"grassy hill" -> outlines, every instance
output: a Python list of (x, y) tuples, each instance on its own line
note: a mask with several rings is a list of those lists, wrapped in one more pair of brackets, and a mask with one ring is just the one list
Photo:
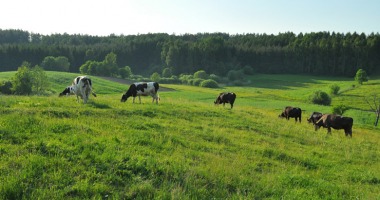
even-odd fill
[[(351, 89), (354, 82), (350, 79), (343, 79), (282, 75), (257, 75), (250, 77), (252, 86), (211, 89), (179, 85), (162, 85), (175, 91), (161, 91), (161, 104), (151, 104), (151, 98), (143, 97), (142, 104), (132, 104), (131, 99), (124, 103), (120, 102), (121, 95), (129, 86), (92, 76), (97, 98), (91, 97), (88, 104), (77, 103), (74, 96), (59, 98), (57, 94), (72, 81), (76, 74), (47, 72), (54, 95), (48, 96), (0, 96), (0, 199), (104, 199), (210, 199), (214, 198), (247, 199), (380, 199), (380, 165), (379, 128), (373, 128), (374, 114), (364, 111), (368, 108), (360, 100), (366, 94), (380, 89), (380, 79), (371, 80), (368, 84)], [(327, 90), (332, 83), (338, 83), (345, 92), (333, 98), (333, 104), (346, 103), (353, 107), (346, 115), (354, 117), (353, 138), (346, 138), (342, 130), (333, 130), (330, 136), (325, 128), (315, 132), (312, 126), (306, 123), (306, 117), (313, 111), (330, 112), (331, 107), (312, 105), (305, 100), (310, 93), (316, 89)], [(302, 124), (277, 118), (280, 110), (287, 105), (299, 106), (305, 110)], [(212, 105), (219, 91), (233, 91), (238, 94), (234, 108)], [(0, 81), (9, 78), (13, 73), (0, 73)]]

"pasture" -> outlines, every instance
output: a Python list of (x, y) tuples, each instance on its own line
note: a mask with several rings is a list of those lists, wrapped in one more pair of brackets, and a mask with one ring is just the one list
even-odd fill
[[(47, 72), (51, 85), (51, 96), (0, 96), (0, 199), (211, 199), (215, 198), (230, 199), (380, 199), (380, 149), (379, 128), (373, 127), (375, 115), (366, 111), (368, 107), (362, 99), (364, 95), (380, 90), (380, 78), (373, 79), (367, 84), (353, 88), (354, 80), (341, 78), (277, 75), (257, 75), (250, 77), (252, 86), (211, 89), (180, 85), (160, 85), (174, 90), (158, 91), (162, 101), (157, 105), (151, 103), (151, 97), (142, 97), (142, 104), (132, 104), (131, 99), (124, 103), (120, 102), (121, 96), (129, 86), (92, 76), (94, 90), (99, 97), (90, 97), (88, 104), (77, 103), (75, 96), (58, 98), (58, 93), (68, 85), (77, 74)], [(343, 130), (333, 130), (330, 136), (325, 128), (315, 132), (313, 127), (305, 121), (312, 111), (330, 112), (332, 107), (309, 104), (306, 100), (309, 94), (316, 89), (328, 91), (328, 86), (334, 83), (338, 84), (344, 92), (333, 98), (332, 104), (347, 104), (352, 107), (346, 115), (354, 118), (353, 138), (345, 138)], [(288, 105), (300, 106), (304, 111), (301, 124), (277, 118), (282, 108)], [(233, 108), (212, 105), (220, 91), (233, 91), (238, 95)], [(0, 73), (0, 81), (8, 79), (13, 72)]]

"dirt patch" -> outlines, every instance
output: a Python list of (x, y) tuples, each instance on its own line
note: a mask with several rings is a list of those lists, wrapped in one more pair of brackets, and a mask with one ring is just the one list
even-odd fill
[[(111, 81), (116, 82), (123, 84), (128, 85), (128, 86), (135, 82), (135, 81), (128, 80), (119, 78), (111, 77), (100, 77), (98, 78), (103, 78), (103, 79)], [(176, 91), (173, 89), (160, 86), (159, 89), (159, 91)]]

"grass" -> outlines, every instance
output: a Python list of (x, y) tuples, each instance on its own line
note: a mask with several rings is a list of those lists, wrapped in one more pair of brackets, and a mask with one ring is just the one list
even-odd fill
[[(312, 126), (304, 120), (309, 111), (329, 111), (330, 107), (311, 105), (299, 96), (320, 88), (326, 88), (334, 82), (344, 86), (352, 84), (351, 80), (313, 77), (274, 75), (251, 76), (252, 87), (232, 87), (212, 89), (178, 85), (161, 85), (176, 90), (160, 92), (161, 104), (151, 104), (151, 98), (143, 97), (142, 104), (132, 104), (131, 99), (122, 104), (119, 99), (128, 86), (92, 77), (98, 98), (91, 97), (88, 104), (77, 103), (75, 97), (39, 96), (0, 96), (0, 199), (211, 199), (215, 198), (234, 199), (380, 199), (380, 164), (379, 129), (369, 125), (363, 113), (366, 105), (355, 104), (349, 112), (354, 118), (353, 138), (346, 138), (342, 130), (333, 130), (330, 136), (325, 128), (315, 132)], [(306, 110), (301, 124), (276, 118), (281, 108), (288, 104), (297, 105)], [(371, 80), (372, 84), (364, 85), (339, 95), (332, 100), (345, 97), (347, 102), (356, 101), (367, 93), (358, 90), (372, 91), (378, 88), (378, 80)], [(77, 74), (49, 72), (48, 76), (52, 83), (52, 91), (59, 93)], [(219, 91), (232, 91), (237, 93), (237, 100), (233, 108), (212, 105)], [(298, 83), (290, 83), (297, 78)], [(0, 77), (6, 77), (1, 72)]]

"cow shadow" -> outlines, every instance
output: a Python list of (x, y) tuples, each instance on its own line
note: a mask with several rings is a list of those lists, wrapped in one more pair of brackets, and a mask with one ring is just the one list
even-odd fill
[(95, 108), (104, 109), (110, 109), (111, 107), (107, 104), (99, 103), (91, 101), (92, 102), (87, 103), (90, 105)]

